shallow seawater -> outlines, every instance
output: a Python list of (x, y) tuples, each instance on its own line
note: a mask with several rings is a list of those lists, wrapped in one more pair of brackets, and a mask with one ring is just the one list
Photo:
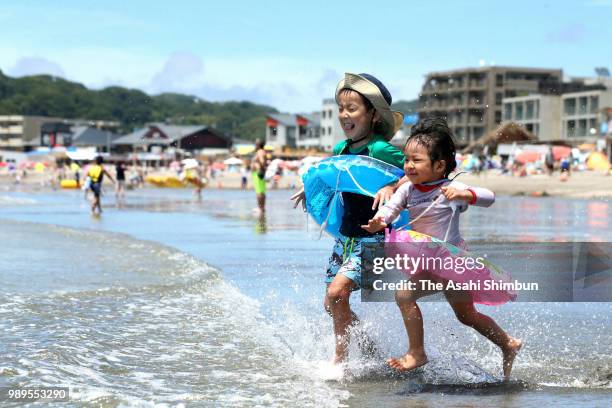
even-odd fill
[[(510, 383), (501, 383), (501, 354), (479, 334), (457, 322), (448, 304), (428, 301), (422, 305), (430, 364), (411, 374), (397, 375), (384, 366), (384, 357), (402, 354), (407, 342), (399, 314), (394, 304), (352, 302), (366, 332), (376, 343), (380, 356), (362, 357), (355, 347), (345, 376), (330, 382), (326, 366), (333, 344), (330, 320), (322, 309), (324, 269), (333, 241), (328, 237), (319, 238), (318, 227), (299, 210), (293, 210), (286, 191), (271, 191), (266, 220), (254, 217), (252, 192), (205, 190), (203, 201), (194, 200), (189, 191), (153, 189), (129, 192), (125, 208), (115, 209), (110, 195), (104, 199), (108, 205), (102, 217), (91, 217), (80, 192), (0, 193), (0, 239), (3, 244), (0, 265), (0, 386), (69, 385), (72, 405), (118, 405), (285, 406), (540, 406), (544, 405), (607, 406), (612, 396), (612, 306), (608, 303), (517, 303), (496, 307), (480, 307), (510, 333), (525, 340)], [(518, 198), (501, 198), (489, 209), (472, 208), (462, 216), (462, 230), (467, 241), (611, 241), (612, 206), (600, 201)]]

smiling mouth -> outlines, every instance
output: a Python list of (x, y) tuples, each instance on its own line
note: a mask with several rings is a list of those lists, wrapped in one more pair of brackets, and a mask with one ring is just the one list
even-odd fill
[(343, 126), (342, 125), (344, 131), (349, 131), (354, 129), (355, 127), (355, 125), (351, 123), (344, 123)]

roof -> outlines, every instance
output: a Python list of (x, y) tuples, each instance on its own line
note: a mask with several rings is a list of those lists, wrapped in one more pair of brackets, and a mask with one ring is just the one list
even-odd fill
[(304, 114), (298, 114), (298, 116), (300, 116), (308, 120), (309, 121), (308, 126), (309, 127), (316, 127), (320, 126), (321, 116), (319, 112), (312, 112), (314, 113)]
[(266, 115), (268, 116), (268, 117), (275, 120), (280, 123), (286, 126), (296, 126), (296, 119), (295, 115), (291, 114), (281, 114), (271, 113)]
[(72, 144), (76, 146), (104, 146), (120, 138), (122, 136), (108, 131), (104, 131), (97, 128), (87, 127), (75, 127), (73, 130)]
[[(195, 126), (169, 125), (158, 123), (152, 123), (146, 127), (137, 130), (112, 142), (116, 145), (145, 145), (158, 144), (167, 145), (188, 136), (201, 131), (207, 131), (231, 142), (230, 138), (213, 128), (206, 126)], [(150, 132), (155, 128), (161, 133), (160, 137), (145, 137)]]

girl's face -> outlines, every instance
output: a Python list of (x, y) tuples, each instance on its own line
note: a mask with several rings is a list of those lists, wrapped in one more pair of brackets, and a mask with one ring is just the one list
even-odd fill
[(359, 139), (369, 134), (373, 125), (373, 121), (377, 120), (378, 116), (374, 109), (368, 110), (360, 95), (356, 92), (352, 91), (341, 91), (338, 98), (339, 118), (340, 124), (344, 132), (346, 137), (354, 140)]
[(438, 180), (443, 177), (446, 164), (445, 160), (439, 160), (432, 163), (427, 148), (423, 145), (414, 141), (412, 141), (407, 144), (404, 152), (405, 156), (404, 170), (406, 175), (413, 184), (420, 184)]

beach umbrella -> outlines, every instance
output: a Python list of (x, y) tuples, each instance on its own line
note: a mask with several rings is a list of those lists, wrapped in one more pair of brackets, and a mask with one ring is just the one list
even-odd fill
[(223, 161), (224, 164), (229, 166), (242, 165), (243, 163), (243, 161), (242, 160), (235, 157), (231, 157)]
[(557, 161), (569, 156), (572, 150), (571, 147), (563, 146), (553, 146), (553, 157), (555, 161)]
[(514, 161), (519, 163), (523, 163), (523, 164), (535, 162), (541, 160), (543, 155), (541, 152), (533, 151), (523, 151), (514, 158)]
[(595, 151), (596, 147), (596, 145), (592, 143), (583, 143), (577, 146), (577, 148), (581, 151), (586, 152), (591, 151)]
[(225, 168), (225, 164), (220, 162), (214, 162), (211, 166), (212, 169), (219, 170), (224, 170)]
[(607, 157), (603, 153), (599, 152), (594, 152), (587, 158), (586, 165), (589, 170), (599, 170), (606, 171), (609, 169), (610, 163)]
[(197, 168), (199, 165), (198, 161), (192, 158), (188, 158), (190, 159), (185, 159), (181, 161), (181, 162), (185, 169), (190, 169)]

